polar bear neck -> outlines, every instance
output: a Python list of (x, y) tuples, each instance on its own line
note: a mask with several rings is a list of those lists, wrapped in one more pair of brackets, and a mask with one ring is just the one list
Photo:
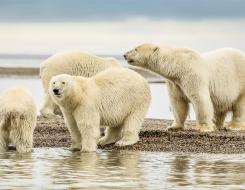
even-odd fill
[(94, 83), (92, 78), (87, 78), (79, 76), (74, 76), (75, 79), (71, 89), (70, 90), (69, 94), (65, 99), (63, 103), (64, 108), (72, 110), (75, 110), (78, 105), (83, 106), (90, 106), (95, 103), (97, 102), (97, 100), (95, 94), (97, 94), (98, 93), (93, 92), (97, 90), (96, 86)]
[[(158, 53), (153, 54), (149, 60), (148, 66), (150, 70), (151, 70), (161, 75), (165, 78), (169, 80), (180, 80), (182, 76), (183, 76), (189, 72), (189, 66), (191, 63), (199, 58), (199, 55), (193, 51), (189, 49), (183, 48), (172, 48), (167, 50), (162, 50), (160, 49)], [(185, 65), (185, 67), (182, 66)]]

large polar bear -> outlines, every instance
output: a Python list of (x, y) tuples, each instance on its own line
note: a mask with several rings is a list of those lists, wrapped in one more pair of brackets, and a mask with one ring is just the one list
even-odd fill
[(8, 150), (9, 143), (15, 144), (17, 152), (24, 153), (31, 152), (33, 144), (33, 132), (35, 128), (36, 124), (36, 116), (37, 112), (35, 104), (32, 96), (27, 90), (22, 87), (16, 86), (18, 87), (13, 87), (4, 92), (0, 97), (0, 152)]
[(45, 117), (51, 117), (56, 116), (55, 112), (59, 111), (57, 106), (52, 100), (48, 92), (49, 83), (52, 77), (61, 74), (67, 74), (77, 76), (90, 77), (101, 71), (111, 67), (116, 67), (120, 66), (116, 60), (116, 59), (108, 57), (107, 58), (103, 58), (90, 54), (78, 52), (66, 52), (62, 53), (59, 53), (52, 56), (46, 60), (41, 64), (40, 70), (40, 74), (42, 82), (44, 89), (44, 94), (45, 98), (43, 107), (40, 112)]
[(72, 76), (64, 74), (53, 77), (51, 81), (49, 90), (55, 103), (57, 103), (61, 109), (70, 133), (71, 134), (72, 144), (71, 150), (81, 150), (84, 152), (96, 150), (97, 143), (97, 139), (99, 136), (100, 126), (107, 126), (105, 136), (99, 140), (99, 144), (102, 145), (108, 144), (116, 142), (116, 146), (122, 146), (134, 144), (139, 140), (138, 134), (146, 113), (149, 106), (151, 97), (149, 85), (146, 80), (134, 71), (124, 68), (112, 68), (101, 72), (90, 78), (86, 78), (79, 76)]
[(189, 107), (188, 103), (191, 102), (193, 105), (197, 120), (196, 127), (201, 131), (214, 131), (214, 123), (218, 129), (223, 126), (224, 120), (227, 112), (232, 111), (233, 113), (232, 121), (229, 128), (234, 130), (245, 129), (245, 54), (239, 50), (228, 48), (221, 49), (214, 51), (200, 54), (190, 49), (165, 46), (158, 46), (151, 44), (143, 44), (128, 52), (124, 56), (128, 63), (135, 66), (139, 66), (153, 71), (161, 75), (166, 78), (169, 92), (170, 100), (174, 115), (175, 121), (170, 128), (183, 128), (187, 115)]

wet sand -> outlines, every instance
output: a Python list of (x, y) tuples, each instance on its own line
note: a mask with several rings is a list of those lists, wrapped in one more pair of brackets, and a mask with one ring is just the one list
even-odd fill
[[(228, 131), (223, 130), (207, 133), (201, 133), (190, 128), (194, 128), (194, 122), (188, 121), (187, 126), (188, 130), (178, 131), (166, 131), (166, 127), (170, 125), (173, 122), (170, 120), (146, 119), (143, 125), (142, 129), (140, 133), (140, 141), (134, 145), (130, 146), (122, 147), (117, 147), (113, 145), (108, 145), (100, 148), (108, 150), (113, 150), (117, 149), (120, 150), (124, 149), (128, 150), (151, 151), (167, 151), (184, 152), (207, 153), (224, 153), (228, 154), (235, 153), (245, 153), (245, 131), (241, 132)], [(66, 127), (63, 119), (46, 119), (39, 116), (37, 122), (37, 126), (34, 133), (34, 147), (69, 147), (71, 142), (70, 138), (69, 133)]]

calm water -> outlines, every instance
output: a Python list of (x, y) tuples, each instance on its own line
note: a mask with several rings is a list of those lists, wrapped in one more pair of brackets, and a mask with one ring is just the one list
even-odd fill
[(0, 189), (65, 189), (70, 188), (101, 189), (179, 189), (244, 189), (245, 181), (244, 175), (245, 171), (245, 155), (220, 155), (198, 154), (162, 153), (147, 152), (115, 151), (109, 152), (98, 150), (97, 153), (72, 153), (65, 149), (57, 148), (47, 149), (44, 148), (40, 149), (35, 149), (34, 152), (26, 155), (21, 155), (14, 152), (9, 152), (4, 154), (0, 154)]

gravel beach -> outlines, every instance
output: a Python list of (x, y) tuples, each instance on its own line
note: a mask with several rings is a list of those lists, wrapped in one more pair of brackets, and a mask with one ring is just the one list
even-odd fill
[[(238, 153), (245, 153), (245, 131), (227, 131), (223, 130), (207, 133), (201, 133), (190, 128), (194, 127), (194, 121), (187, 121), (187, 130), (177, 131), (166, 131), (166, 127), (170, 125), (173, 122), (170, 120), (147, 119), (146, 118), (140, 133), (140, 141), (132, 146), (121, 147), (117, 147), (113, 145), (109, 145), (102, 147), (98, 147), (103, 149), (110, 150), (116, 149), (120, 150), (124, 149), (128, 150), (143, 151), (165, 151), (184, 152), (207, 153), (223, 153), (227, 154)], [(47, 119), (39, 116), (37, 122), (37, 126), (34, 133), (34, 147), (69, 147), (71, 142), (70, 138), (69, 133), (66, 127), (63, 119)]]

